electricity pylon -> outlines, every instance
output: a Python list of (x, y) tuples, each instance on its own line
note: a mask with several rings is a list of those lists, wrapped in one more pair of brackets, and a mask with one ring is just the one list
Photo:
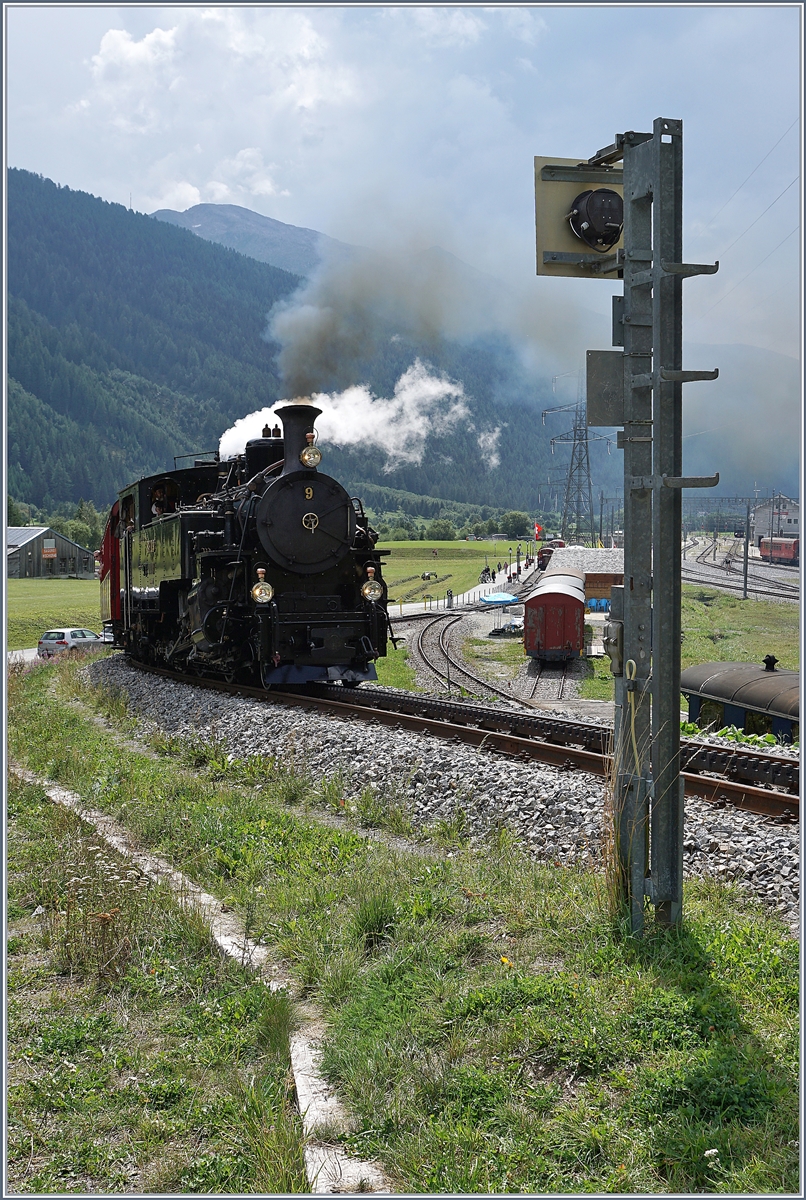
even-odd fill
[(571, 459), (567, 473), (561, 532), (564, 541), (573, 528), (575, 541), (588, 541), (592, 547), (597, 546), (588, 445), (591, 440), (604, 440), (608, 442), (608, 452), (611, 439), (601, 435), (591, 435), (588, 431), (586, 402), (582, 394), (582, 376), (581, 371), (578, 375), (578, 393), (576, 403), (543, 411), (543, 424), (548, 413), (574, 411), (574, 421), (572, 430), (552, 438), (550, 443), (553, 454), (555, 443), (572, 443)]

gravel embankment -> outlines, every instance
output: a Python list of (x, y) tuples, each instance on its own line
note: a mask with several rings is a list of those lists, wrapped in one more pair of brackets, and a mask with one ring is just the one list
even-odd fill
[[(600, 778), (539, 764), (515, 762), (432, 737), (190, 687), (135, 671), (120, 654), (88, 664), (87, 671), (94, 682), (124, 689), (139, 717), (164, 732), (182, 736), (224, 740), (232, 757), (241, 758), (260, 753), (291, 757), (318, 779), (342, 769), (349, 781), (348, 792), (356, 796), (368, 784), (405, 802), (416, 827), (449, 817), (460, 807), (465, 813), (470, 834), (477, 837), (503, 821), (519, 835), (538, 859), (565, 864), (587, 865), (596, 856), (601, 832), (604, 795)], [(796, 934), (799, 917), (799, 827), (728, 808), (719, 809), (693, 797), (686, 801), (685, 868), (687, 877), (708, 875), (740, 883), (777, 910)]]

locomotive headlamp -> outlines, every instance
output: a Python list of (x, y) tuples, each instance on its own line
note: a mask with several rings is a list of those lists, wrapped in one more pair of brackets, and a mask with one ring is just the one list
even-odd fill
[(362, 587), (361, 591), (364, 598), (375, 603), (383, 597), (383, 588), (380, 582), (375, 579), (375, 567), (368, 565), (367, 570), (368, 580)]
[(258, 568), (257, 573), (259, 582), (255, 584), (251, 590), (251, 595), (254, 602), (260, 604), (268, 603), (272, 600), (274, 593), (273, 586), (265, 582), (265, 576), (266, 572), (265, 568)]
[(309, 444), (301, 451), (299, 457), (302, 464), (308, 468), (315, 468), (321, 463), (322, 457), (322, 453), (317, 447), (313, 445), (314, 434), (309, 432), (306, 436)]
[(615, 191), (606, 187), (588, 190), (578, 195), (572, 203), (568, 218), (573, 233), (596, 251), (604, 252), (610, 249), (620, 238), (623, 226), (623, 198)]

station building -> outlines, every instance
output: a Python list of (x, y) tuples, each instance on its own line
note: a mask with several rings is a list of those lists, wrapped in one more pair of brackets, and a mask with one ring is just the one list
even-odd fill
[(616, 585), (622, 585), (624, 578), (624, 549), (612, 548), (606, 549), (577, 546), (567, 546), (554, 550), (546, 570), (547, 576), (553, 573), (564, 573), (570, 570), (580, 572), (584, 575), (585, 601), (596, 599), (610, 600), (610, 588)]
[(777, 537), (790, 538), (799, 536), (799, 502), (782, 495), (778, 495), (753, 508), (751, 515), (751, 540), (759, 547), (762, 538)]
[(95, 560), (93, 551), (81, 546), (48, 527), (26, 526), (7, 528), (7, 578), (57, 578), (62, 577), (95, 578)]

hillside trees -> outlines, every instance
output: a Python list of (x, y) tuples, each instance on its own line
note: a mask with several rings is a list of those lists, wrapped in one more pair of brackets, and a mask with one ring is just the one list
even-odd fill
[(431, 522), (426, 529), (426, 537), (430, 540), (450, 541), (456, 539), (456, 530), (451, 521), (438, 519)]
[[(297, 289), (299, 278), (180, 229), (24, 171), (8, 171), (8, 273), (9, 491), (16, 499), (49, 509), (84, 498), (104, 509), (131, 479), (171, 467), (174, 455), (215, 448), (222, 433), (245, 414), (275, 404), (284, 394), (275, 359), (278, 347), (266, 338), (269, 313)], [(530, 510), (548, 468), (548, 433), (533, 419), (541, 398), (533, 380), (527, 381), (506, 337), (450, 339), (435, 334), (426, 340), (392, 327), (392, 316), (371, 321), (362, 361), (345, 361), (320, 383), (324, 392), (364, 383), (377, 397), (391, 397), (397, 382), (417, 358), (463, 386), (469, 417), (446, 428), (435, 418), (418, 462), (408, 454), (388, 455), (366, 442), (327, 447), (327, 473), (352, 481), (353, 494), (366, 495), (367, 484), (402, 494), (401, 502), (382, 506), (430, 520), (487, 521), (508, 509)]]

